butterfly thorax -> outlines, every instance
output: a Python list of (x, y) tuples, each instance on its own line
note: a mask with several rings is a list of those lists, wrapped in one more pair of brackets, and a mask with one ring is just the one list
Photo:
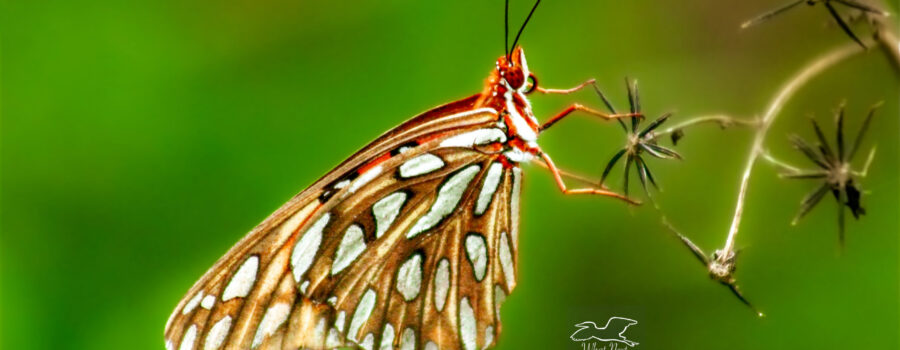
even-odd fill
[(531, 105), (526, 96), (530, 88), (527, 80), (530, 75), (522, 47), (516, 47), (509, 56), (501, 56), (496, 63), (496, 67), (491, 73), (486, 81), (485, 88), (479, 101), (479, 107), (490, 107), (498, 112), (498, 126), (506, 132), (507, 139), (504, 143), (504, 158), (512, 162), (526, 162), (539, 152), (539, 148), (536, 142), (540, 127), (532, 111)]

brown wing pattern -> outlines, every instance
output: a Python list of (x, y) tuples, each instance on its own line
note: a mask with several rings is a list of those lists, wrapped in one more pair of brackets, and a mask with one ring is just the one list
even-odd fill
[[(456, 119), (424, 115), (416, 118), (436, 126), (409, 134), (410, 122), (385, 135), (410, 134), (400, 139), (382, 137), (286, 204), (229, 251), (187, 294), (170, 318), (166, 328), (167, 347), (183, 349), (320, 349), (352, 344), (371, 349), (471, 349), (489, 346), (500, 330), (497, 304), (514, 286), (516, 247), (517, 167), (502, 167), (495, 156), (464, 147), (439, 148), (441, 140), (466, 131), (487, 127), (491, 113), (451, 115), (453, 108), (465, 113), (466, 99), (457, 106), (447, 105), (437, 110)], [(383, 153), (389, 158), (368, 169), (365, 161)], [(424, 135), (435, 135), (418, 144), (404, 146)], [(485, 190), (493, 195), (487, 200), (478, 197)]]
[[(420, 183), (402, 190), (409, 195), (398, 217), (382, 238), (366, 249), (346, 272), (330, 276), (333, 264), (326, 256), (320, 257), (311, 270), (312, 280), (307, 291), (311, 300), (323, 300), (333, 308), (333, 313), (324, 316), (328, 330), (324, 344), (317, 341), (283, 344), (284, 348), (329, 348), (342, 342), (359, 344), (364, 349), (480, 349), (490, 346), (500, 331), (499, 304), (515, 285), (515, 256), (511, 228), (512, 214), (510, 208), (514, 178), (518, 176), (518, 168), (506, 168), (491, 157), (475, 152), (436, 152), (432, 153), (445, 159), (458, 158), (448, 162), (446, 168), (430, 177), (423, 177)], [(416, 230), (417, 223), (427, 217), (454, 185), (461, 185), (460, 201), (443, 221), (409, 238)], [(400, 190), (389, 185), (378, 191), (385, 197)], [(367, 217), (349, 218), (358, 223), (372, 222)], [(350, 222), (335, 222), (337, 228), (353, 226)], [(477, 210), (480, 197), (485, 197), (482, 211)], [(358, 212), (358, 208), (347, 207), (347, 212)], [(325, 251), (335, 251), (340, 248), (330, 247)], [(332, 333), (336, 341), (328, 342)]]

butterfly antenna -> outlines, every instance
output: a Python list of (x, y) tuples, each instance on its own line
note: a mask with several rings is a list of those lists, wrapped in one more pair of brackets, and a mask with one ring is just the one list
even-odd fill
[(529, 13), (520, 29), (517, 34), (514, 41), (512, 47), (511, 45), (510, 49), (514, 49), (523, 31), (539, 4), (541, 0), (537, 0)]
[(508, 42), (508, 33), (509, 25), (508, 27), (509, 19), (509, 0), (505, 0), (505, 12), (504, 25), (505, 23), (504, 32), (504, 52), (506, 56), (508, 63), (510, 59), (510, 57)]

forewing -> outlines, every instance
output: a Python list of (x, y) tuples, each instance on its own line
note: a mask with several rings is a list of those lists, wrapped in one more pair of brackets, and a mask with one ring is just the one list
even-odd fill
[[(177, 306), (166, 327), (167, 347), (183, 349), (308, 348), (330, 348), (347, 344), (385, 342), (399, 346), (412, 328), (419, 349), (429, 336), (444, 349), (463, 339), (448, 332), (459, 324), (458, 300), (469, 299), (473, 317), (463, 312), (463, 320), (478, 318), (478, 344), (486, 344), (483, 330), (490, 324), (499, 333), (498, 314), (483, 301), (498, 295), (486, 284), (500, 281), (504, 296), (515, 283), (503, 278), (496, 247), (501, 240), (510, 245), (507, 264), (514, 268), (515, 252), (514, 220), (510, 219), (511, 168), (502, 168), (494, 200), (484, 206), (484, 213), (478, 216), (473, 211), (478, 202), (476, 187), (489, 175), (495, 155), (484, 153), (449, 141), (457, 134), (483, 131), (495, 115), (487, 111), (468, 112), (463, 106), (446, 105), (416, 118), (375, 141), (306, 190), (300, 193), (244, 238), (202, 277)], [(412, 296), (413, 255), (421, 265), (420, 285), (434, 290), (435, 271), (440, 270), (435, 256), (445, 257), (453, 269), (446, 308), (438, 310), (425, 304), (428, 291)], [(484, 280), (473, 282), (465, 276), (465, 242), (454, 241), (469, 232), (483, 231), (488, 259)], [(448, 181), (473, 166), (479, 169), (465, 185), (455, 208), (431, 213)], [(440, 157), (443, 166), (429, 170), (435, 164), (421, 161), (428, 157)], [(393, 332), (383, 331), (392, 318), (396, 320)], [(417, 223), (419, 234), (411, 238), (405, 237)], [(474, 142), (489, 142), (481, 137), (464, 139)], [(352, 322), (366, 314), (372, 309), (364, 321)], [(398, 288), (397, 281), (406, 281), (405, 288)], [(502, 238), (498, 229), (503, 229), (508, 238)]]

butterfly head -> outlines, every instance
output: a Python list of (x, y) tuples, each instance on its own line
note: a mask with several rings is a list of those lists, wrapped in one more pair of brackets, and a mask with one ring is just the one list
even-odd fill
[(497, 67), (498, 81), (508, 89), (527, 94), (531, 92), (536, 86), (536, 80), (528, 69), (527, 63), (524, 52), (521, 46), (516, 46), (512, 51), (509, 56), (501, 56), (497, 61)]

